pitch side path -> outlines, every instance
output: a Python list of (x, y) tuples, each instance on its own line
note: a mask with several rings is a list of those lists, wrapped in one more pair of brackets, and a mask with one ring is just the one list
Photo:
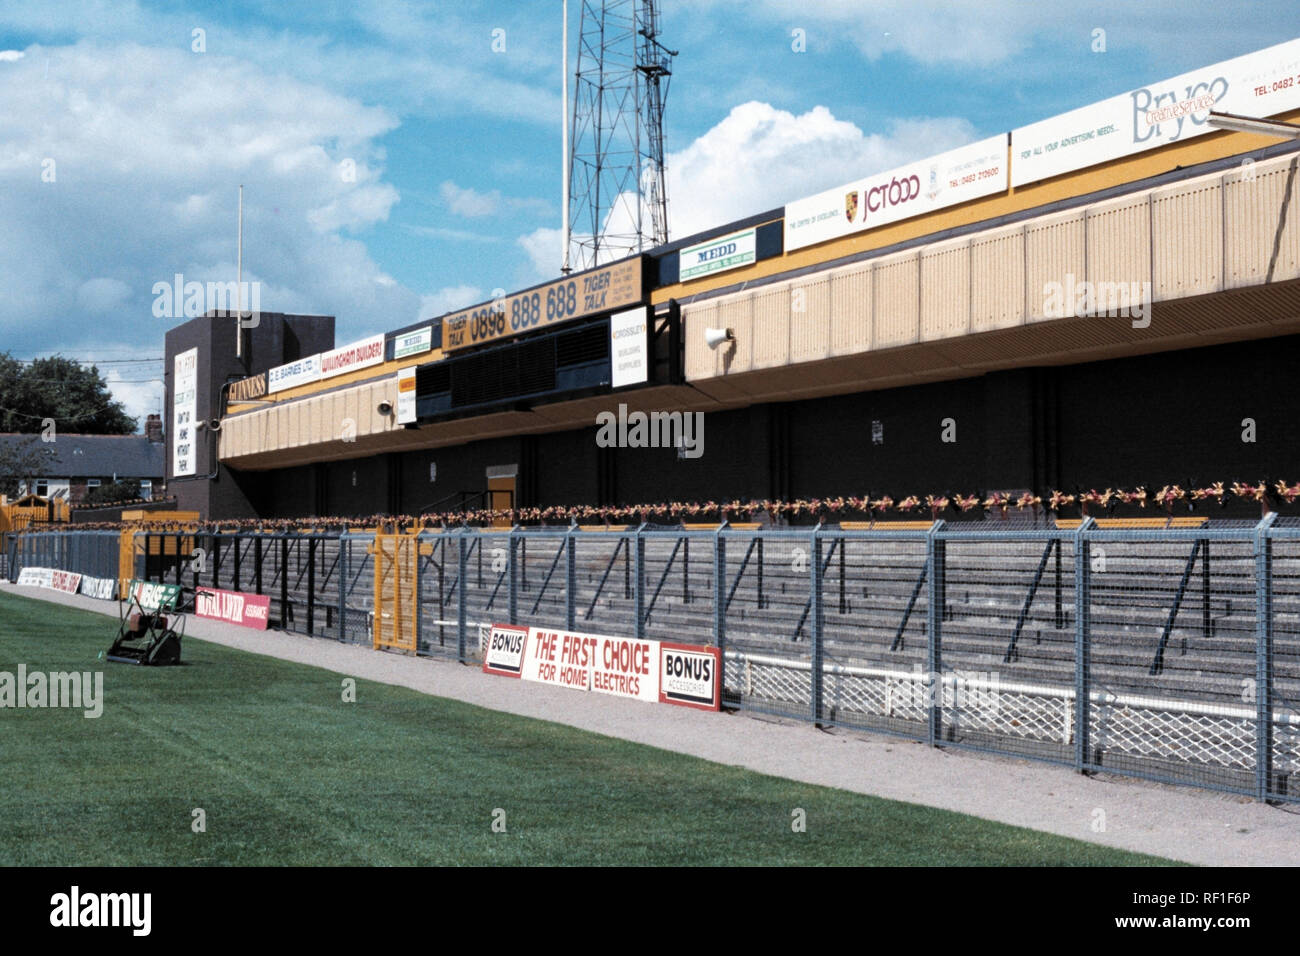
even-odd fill
[[(1243, 797), (1154, 784), (1111, 775), (1083, 776), (1061, 767), (1015, 759), (933, 748), (898, 738), (845, 731), (825, 732), (803, 723), (744, 713), (719, 714), (514, 681), (453, 662), (376, 651), (367, 647), (275, 631), (262, 632), (189, 616), (186, 637), (323, 668), (347, 676), (399, 686), (496, 710), (550, 721), (788, 779), (930, 806), (1119, 848), (1209, 866), (1288, 866), (1300, 864), (1300, 806), (1271, 807)], [(48, 590), (1, 584), (14, 593), (117, 617), (117, 604)], [(1094, 828), (1104, 813), (1104, 831)]]

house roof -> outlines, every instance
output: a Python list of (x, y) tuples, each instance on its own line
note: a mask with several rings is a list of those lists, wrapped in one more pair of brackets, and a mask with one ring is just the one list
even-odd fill
[(0, 434), (0, 446), (20, 445), (31, 442), (49, 454), (42, 477), (57, 478), (139, 478), (162, 479), (165, 473), (165, 445), (160, 442), (152, 442), (144, 435), (81, 435), (60, 433), (52, 443), (42, 443), (39, 434)]

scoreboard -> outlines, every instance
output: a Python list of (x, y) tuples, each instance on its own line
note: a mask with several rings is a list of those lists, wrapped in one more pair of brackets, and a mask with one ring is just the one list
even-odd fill
[(555, 324), (624, 308), (644, 302), (644, 257), (638, 256), (611, 265), (577, 274), (555, 282), (446, 316), (443, 321), (443, 353), (484, 344)]

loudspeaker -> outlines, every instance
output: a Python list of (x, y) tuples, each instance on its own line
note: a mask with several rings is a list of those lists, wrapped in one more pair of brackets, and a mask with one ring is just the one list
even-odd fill
[(734, 341), (734, 332), (730, 329), (706, 328), (704, 333), (705, 341), (709, 348), (715, 349), (724, 342), (729, 341)]

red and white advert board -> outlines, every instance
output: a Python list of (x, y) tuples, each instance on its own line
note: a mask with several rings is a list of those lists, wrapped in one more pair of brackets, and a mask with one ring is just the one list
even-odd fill
[(78, 573), (73, 573), (60, 570), (52, 570), (50, 588), (72, 594), (76, 594), (79, 590), (82, 576)]
[(195, 612), (197, 616), (266, 631), (268, 624), (270, 597), (266, 595), (247, 594), (231, 591), (208, 588), (198, 588), (195, 594)]
[(720, 655), (716, 648), (664, 643), (658, 641), (571, 632), (549, 628), (493, 625), (483, 664), (484, 671), (522, 679), (641, 700), (718, 710), (720, 698)]
[(491, 628), (488, 644), (483, 660), (483, 671), (518, 678), (522, 675), (524, 653), (529, 631), (528, 627), (494, 624)]

